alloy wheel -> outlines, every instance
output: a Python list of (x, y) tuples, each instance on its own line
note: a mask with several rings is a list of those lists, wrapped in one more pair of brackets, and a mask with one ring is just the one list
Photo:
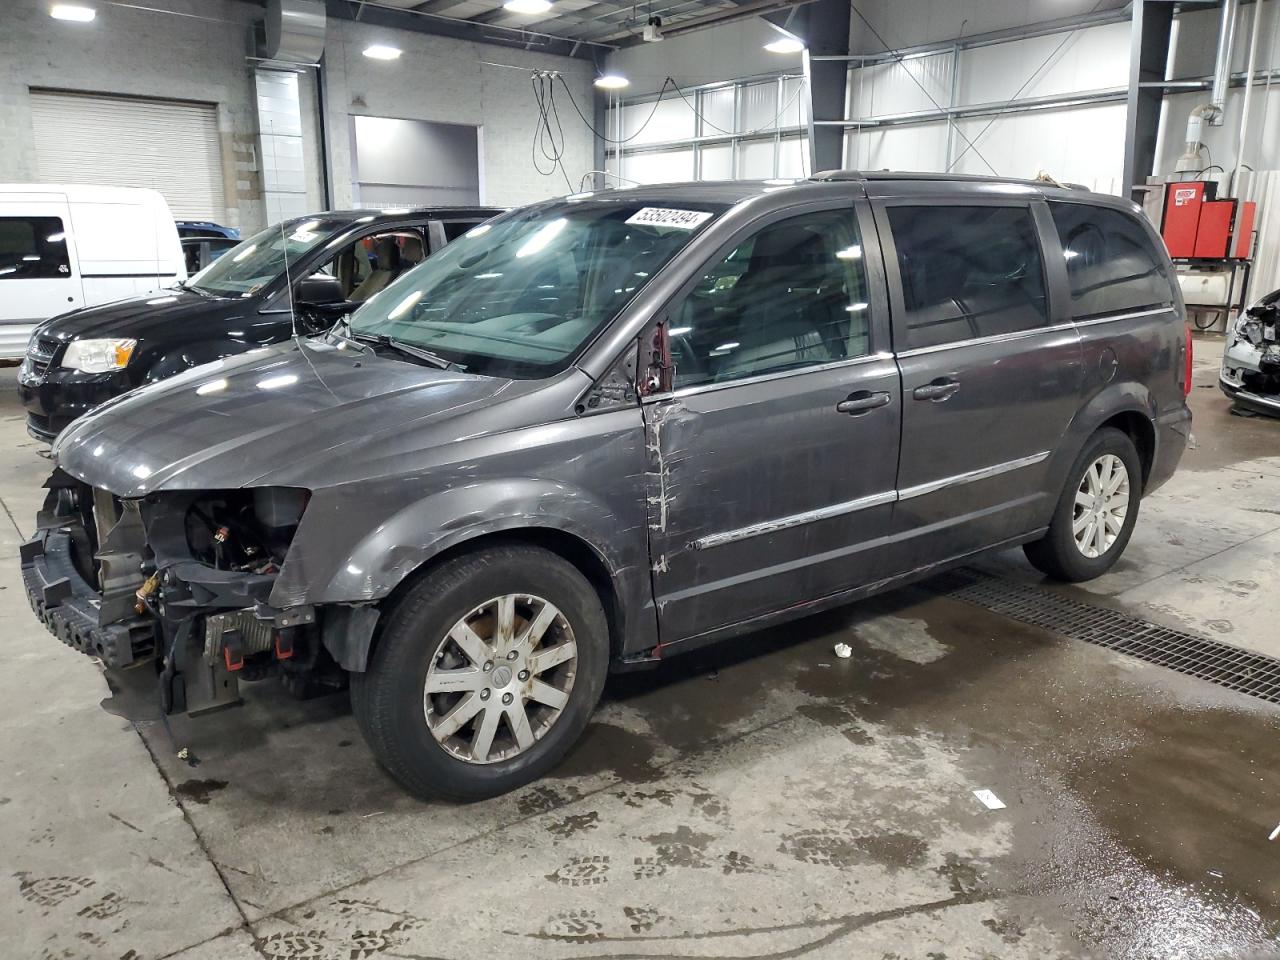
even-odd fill
[(1112, 547), (1122, 531), (1129, 508), (1130, 494), (1130, 478), (1124, 462), (1114, 454), (1102, 454), (1087, 468), (1075, 493), (1072, 528), (1073, 538), (1077, 547), (1086, 558), (1095, 559), (1104, 555)]
[(469, 763), (488, 764), (510, 759), (530, 749), (558, 720), (568, 705), (576, 674), (577, 648), (571, 625), (557, 607), (541, 597), (511, 593), (482, 603), (456, 622), (449, 631), (427, 671), (424, 689), (424, 715), (433, 737), (448, 753)]

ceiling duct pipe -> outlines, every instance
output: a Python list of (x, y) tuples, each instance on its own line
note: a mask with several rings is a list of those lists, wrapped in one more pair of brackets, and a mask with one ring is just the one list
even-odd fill
[(1254, 11), (1246, 69), (1244, 93), (1242, 104), (1235, 167), (1229, 185), (1229, 193), (1234, 196), (1240, 196), (1241, 178), (1244, 166), (1244, 158), (1255, 71), (1259, 35), (1261, 28), (1261, 12), (1263, 5), (1262, 0), (1254, 0)]
[(326, 25), (326, 14), (324, 0), (267, 0), (262, 55), (266, 60), (284, 64), (301, 64), (313, 66), (318, 64), (324, 48)]
[(1223, 0), (1220, 17), (1219, 33), (1209, 102), (1196, 107), (1190, 112), (1185, 139), (1186, 148), (1176, 164), (1176, 170), (1182, 172), (1198, 172), (1202, 169), (1201, 152), (1203, 127), (1206, 122), (1214, 127), (1222, 124), (1230, 75), (1231, 58), (1238, 11), (1238, 0)]

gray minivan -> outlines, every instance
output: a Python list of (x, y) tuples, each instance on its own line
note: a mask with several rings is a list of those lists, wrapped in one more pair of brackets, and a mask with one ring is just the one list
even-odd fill
[(501, 793), (550, 771), (583, 732), (610, 670), (634, 667), (904, 583), (991, 550), (1020, 545), (1039, 569), (1065, 581), (1096, 577), (1117, 562), (1135, 526), (1140, 498), (1170, 477), (1188, 440), (1190, 348), (1178, 286), (1158, 236), (1131, 202), (1044, 183), (837, 171), (790, 185), (743, 183), (667, 185), (584, 194), (518, 209), (474, 229), (383, 290), (332, 331), (202, 366), (108, 403), (62, 433), (37, 538), (22, 547), (23, 576), (34, 608), (58, 638), (118, 669), (152, 663), (166, 710), (198, 712), (237, 702), (237, 680), (279, 675), (295, 693), (349, 682), (355, 715), (378, 760), (414, 794), (470, 799)]

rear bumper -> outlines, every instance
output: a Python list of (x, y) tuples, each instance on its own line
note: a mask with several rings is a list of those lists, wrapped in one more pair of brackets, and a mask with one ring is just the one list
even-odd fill
[(1161, 414), (1155, 421), (1156, 442), (1152, 466), (1144, 488), (1144, 495), (1153, 491), (1165, 483), (1174, 473), (1190, 441), (1192, 426), (1192, 413), (1185, 404), (1178, 408)]
[(155, 621), (147, 616), (104, 624), (99, 623), (101, 598), (95, 587), (84, 580), (72, 561), (72, 539), (69, 533), (56, 527), (40, 531), (35, 538), (22, 545), (20, 555), (23, 583), (29, 604), (51, 634), (68, 646), (89, 656), (101, 659), (108, 667), (121, 668), (152, 657), (155, 651)]

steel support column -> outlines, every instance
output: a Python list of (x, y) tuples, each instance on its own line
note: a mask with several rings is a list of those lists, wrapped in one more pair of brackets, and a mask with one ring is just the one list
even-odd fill
[(850, 10), (849, 0), (815, 0), (795, 9), (787, 25), (788, 13), (769, 14), (764, 18), (805, 41), (804, 68), (808, 106), (808, 127), (810, 172), (843, 168), (844, 132), (841, 127), (815, 125), (813, 121), (840, 121), (845, 119), (848, 63), (844, 61), (827, 61), (814, 58), (825, 56), (847, 56), (849, 52)]
[(1164, 80), (1167, 63), (1175, 3), (1170, 0), (1134, 0), (1132, 7), (1130, 64), (1123, 171), (1123, 181), (1131, 199), (1142, 202), (1146, 178), (1154, 172), (1156, 145), (1164, 91), (1162, 87), (1146, 85)]

